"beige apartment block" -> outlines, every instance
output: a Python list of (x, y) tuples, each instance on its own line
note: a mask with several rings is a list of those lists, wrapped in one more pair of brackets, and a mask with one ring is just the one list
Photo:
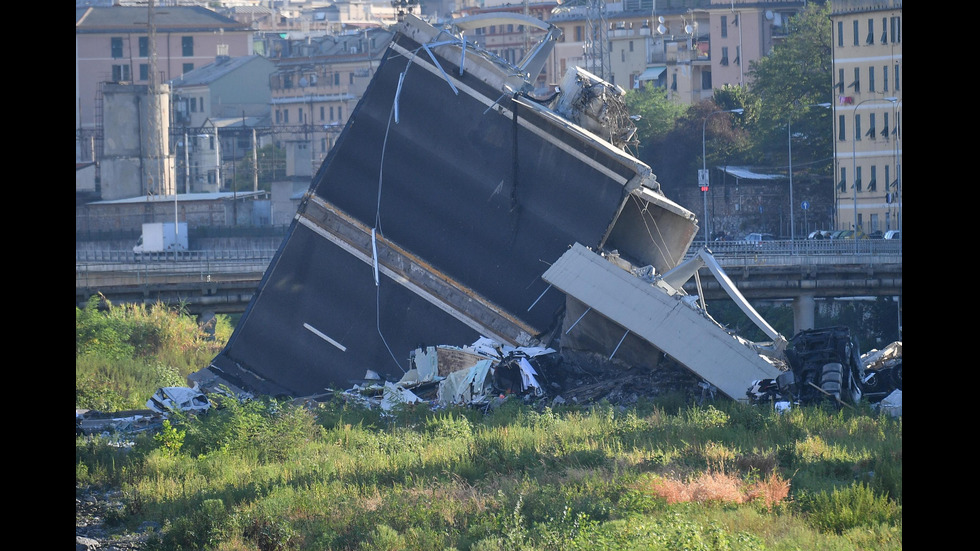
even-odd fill
[(252, 30), (246, 25), (199, 6), (171, 6), (154, 8), (116, 5), (112, 7), (96, 7), (76, 8), (76, 155), (82, 159), (93, 150), (101, 152), (101, 126), (105, 108), (103, 92), (106, 83), (149, 86), (152, 72), (155, 83), (162, 84), (194, 69), (213, 62), (219, 55), (237, 57), (252, 54)]
[[(579, 66), (626, 90), (652, 86), (665, 89), (674, 102), (689, 105), (712, 97), (713, 91), (726, 85), (747, 86), (749, 63), (762, 58), (787, 36), (789, 20), (803, 8), (803, 2), (795, 1), (698, 0), (678, 1), (629, 0), (619, 3), (604, 3), (593, 0), (569, 0), (561, 3), (529, 4), (532, 15), (543, 14), (541, 18), (560, 28), (563, 33), (545, 69), (544, 82), (553, 83), (560, 81), (568, 67)], [(518, 3), (504, 8), (484, 7), (483, 11), (520, 9)], [(491, 36), (501, 30), (491, 28), (484, 32)], [(519, 51), (504, 56), (517, 56)]]
[(836, 185), (835, 194), (838, 229), (857, 229), (865, 233), (902, 229), (901, 119), (902, 113), (902, 0), (832, 0), (832, 11), (834, 108), (835, 158)]
[(276, 129), (277, 140), (286, 150), (288, 175), (298, 177), (311, 177), (322, 164), (374, 74), (390, 42), (391, 32), (381, 28), (367, 28), (339, 35), (311, 38), (301, 43), (292, 43), (293, 55), (275, 59), (276, 69), (270, 76), (271, 96), (271, 124)]

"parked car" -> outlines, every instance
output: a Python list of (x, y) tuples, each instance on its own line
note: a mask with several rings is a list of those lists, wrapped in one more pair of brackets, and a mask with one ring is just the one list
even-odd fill
[(745, 243), (758, 246), (761, 246), (763, 241), (775, 241), (776, 239), (773, 234), (767, 233), (754, 232), (746, 235), (743, 241)]
[(855, 230), (840, 230), (835, 232), (831, 235), (831, 239), (854, 239), (856, 235), (857, 239), (867, 239), (870, 237), (859, 229), (856, 233)]
[(807, 239), (830, 239), (832, 231), (827, 230), (816, 230), (807, 235)]
[(884, 233), (883, 239), (900, 239), (900, 230), (889, 230)]
[(868, 234), (868, 238), (873, 239), (882, 239), (883, 237), (883, 232), (880, 230), (876, 230)]

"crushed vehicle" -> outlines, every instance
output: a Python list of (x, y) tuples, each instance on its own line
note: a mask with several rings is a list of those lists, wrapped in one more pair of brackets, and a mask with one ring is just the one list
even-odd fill
[(150, 397), (146, 403), (147, 408), (157, 413), (168, 414), (173, 412), (200, 413), (208, 411), (211, 406), (209, 399), (203, 392), (194, 388), (182, 387), (161, 387)]
[(863, 398), (874, 405), (889, 399), (901, 406), (902, 376), (901, 342), (892, 343), (882, 351), (874, 351), (862, 356), (853, 341), (848, 328), (840, 326), (802, 331), (793, 337), (785, 351), (788, 369), (774, 378), (754, 381), (746, 393), (753, 403), (773, 402), (806, 404), (829, 400), (839, 404), (857, 404)]

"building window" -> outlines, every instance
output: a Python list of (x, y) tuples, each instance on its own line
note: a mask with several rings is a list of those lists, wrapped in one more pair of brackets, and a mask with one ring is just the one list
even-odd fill
[(855, 141), (861, 141), (861, 135), (862, 137), (861, 128), (861, 119), (859, 114), (856, 114), (854, 118), (855, 120), (855, 130), (854, 128), (855, 136)]
[(889, 88), (888, 75), (888, 65), (882, 67), (883, 71), (882, 72), (883, 92), (887, 92)]
[(182, 57), (194, 57), (194, 45), (193, 36), (185, 36), (181, 38), (182, 50)]
[(130, 81), (130, 69), (129, 65), (125, 64), (119, 65), (112, 65), (112, 80), (115, 82), (126, 81)]
[(853, 22), (853, 46), (859, 46), (859, 22), (855, 19)]
[(740, 65), (740, 46), (736, 46), (736, 55), (734, 60), (734, 64), (739, 65)]
[(148, 76), (149, 68), (148, 64), (139, 64), (139, 81), (147, 81), (149, 80)]
[(277, 124), (281, 123), (281, 114), (280, 110), (276, 110), (275, 115), (275, 119)]
[(720, 65), (726, 66), (729, 64), (728, 53), (728, 47), (722, 47), (721, 49), (722, 53), (722, 57), (720, 61)]
[(677, 89), (677, 74), (675, 73), (671, 75), (671, 90), (676, 91)]
[(339, 72), (335, 72), (334, 75), (334, 84), (335, 86), (339, 86), (339, 79), (340, 75)]
[(887, 139), (889, 135), (889, 112), (885, 112), (883, 115), (883, 129), (880, 135)]
[(123, 58), (123, 38), (119, 37), (112, 37), (110, 40), (111, 54), (112, 59), (119, 59)]
[(880, 39), (880, 44), (886, 44), (887, 42), (888, 35), (887, 18), (882, 18), (882, 33)]
[(197, 98), (190, 98), (190, 112), (194, 113), (197, 112)]
[(139, 57), (149, 57), (149, 46), (148, 37), (139, 37), (138, 39)]
[(340, 107), (339, 105), (337, 109), (338, 115), (338, 119), (343, 120), (342, 109), (341, 105)]
[(634, 51), (634, 41), (630, 40), (632, 41), (629, 41), (629, 51), (632, 52)]
[(182, 66), (182, 73), (185, 74), (189, 73), (189, 72), (193, 71), (194, 67), (194, 63), (183, 63)]
[(581, 26), (576, 26), (575, 29), (575, 41), (580, 43), (583, 39), (583, 27)]
[(324, 121), (325, 119), (325, 110), (324, 106), (320, 106), (319, 111), (319, 115), (320, 121)]
[(868, 33), (866, 39), (866, 45), (874, 45), (874, 33), (873, 26), (874, 28), (873, 21), (875, 20), (868, 18)]
[(870, 65), (868, 69), (869, 73), (869, 79), (868, 92), (875, 92), (875, 88), (874, 67)]
[(326, 138), (321, 138), (321, 152), (326, 152), (327, 148), (326, 143), (327, 145), (327, 141)]
[(728, 21), (727, 16), (723, 15), (721, 17), (721, 38), (728, 38), (728, 29), (727, 31)]
[(853, 82), (848, 86), (853, 88), (855, 93), (860, 93), (861, 89), (860, 82), (860, 68), (855, 67), (854, 70), (854, 78)]
[(355, 76), (353, 72), (350, 72), (349, 75), (349, 84), (352, 85), (354, 84), (354, 80)]
[(288, 109), (284, 109), (283, 112), (283, 122), (286, 124), (290, 123), (289, 122), (289, 118), (288, 113), (289, 115), (289, 111)]
[(709, 71), (702, 71), (701, 76), (701, 90), (712, 90), (712, 85), (711, 72)]
[(621, 62), (624, 62), (625, 64), (626, 58), (625, 54), (626, 52), (625, 50), (621, 50)]
[(876, 165), (872, 165), (870, 168), (870, 179), (868, 185), (868, 191), (871, 192), (876, 191)]
[(845, 115), (839, 115), (838, 126), (838, 140), (843, 142), (846, 138), (846, 132)]
[(875, 113), (869, 113), (869, 129), (866, 135), (870, 137), (873, 141), (876, 137), (876, 118)]
[(885, 182), (886, 186), (885, 188), (886, 192), (891, 186), (890, 175), (890, 165), (886, 164), (884, 168), (885, 172)]
[(298, 121), (299, 123), (303, 123), (305, 122), (303, 108), (298, 108)]
[(894, 90), (896, 91), (900, 90), (900, 86), (899, 73), (900, 68), (899, 64), (895, 64), (894, 71)]
[(334, 108), (335, 107), (331, 106), (329, 108), (330, 119), (328, 119), (332, 121), (335, 120), (334, 117)]
[(857, 192), (862, 192), (862, 184), (861, 180), (862, 172), (862, 167), (858, 165), (855, 169), (855, 177), (854, 186)]
[(838, 183), (838, 191), (842, 192), (846, 192), (846, 167), (840, 167), (840, 179)]
[(839, 69), (838, 76), (838, 83), (837, 85), (839, 93), (843, 94), (845, 89), (844, 78), (844, 69)]
[(901, 42), (901, 17), (891, 17), (890, 22), (890, 35), (892, 43), (896, 43)]
[(844, 45), (843, 40), (843, 22), (838, 20), (837, 27), (837, 46), (843, 48)]

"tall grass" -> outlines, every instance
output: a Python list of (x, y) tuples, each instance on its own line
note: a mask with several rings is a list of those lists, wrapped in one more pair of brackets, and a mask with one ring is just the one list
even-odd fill
[(226, 316), (216, 316), (209, 327), (203, 327), (179, 308), (170, 308), (160, 303), (150, 307), (140, 304), (115, 305), (99, 296), (91, 296), (84, 308), (76, 308), (76, 407), (107, 411), (143, 408), (146, 401), (159, 386), (185, 386), (187, 375), (206, 366), (225, 344), (233, 329)]
[[(98, 436), (76, 438), (76, 487), (118, 488), (128, 497), (125, 510), (113, 516), (112, 530), (132, 529), (148, 519), (164, 526), (151, 543), (157, 549), (495, 550), (642, 549), (902, 549), (901, 420), (854, 409), (797, 408), (782, 414), (766, 408), (721, 401), (704, 406), (681, 404), (670, 396), (662, 403), (647, 402), (626, 410), (603, 402), (591, 406), (536, 409), (511, 399), (489, 414), (468, 408), (403, 407), (389, 414), (336, 400), (308, 407), (266, 398), (249, 401), (219, 400), (207, 415), (171, 418), (172, 428), (165, 436), (139, 435), (128, 450), (113, 439)], [(98, 377), (78, 379), (77, 388)], [(129, 387), (114, 386), (121, 395)]]

